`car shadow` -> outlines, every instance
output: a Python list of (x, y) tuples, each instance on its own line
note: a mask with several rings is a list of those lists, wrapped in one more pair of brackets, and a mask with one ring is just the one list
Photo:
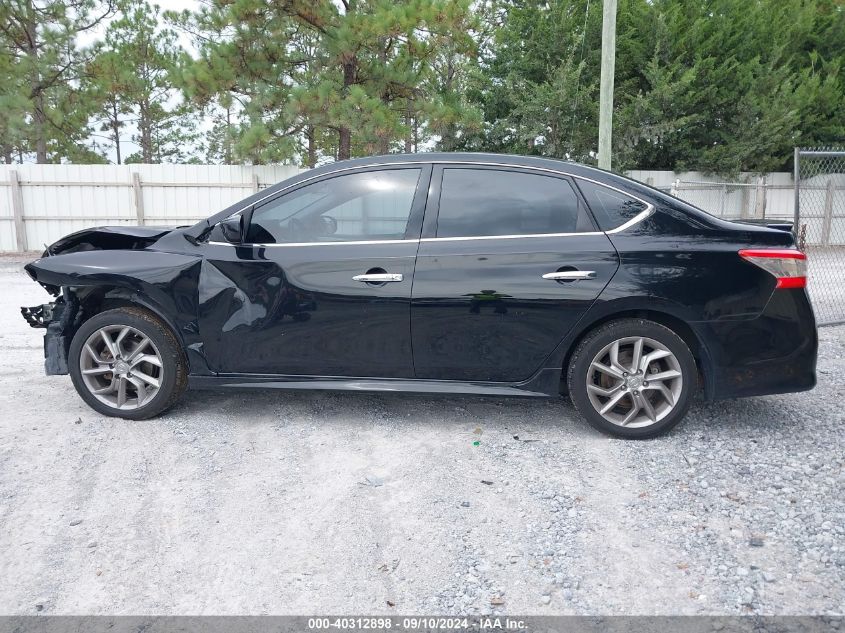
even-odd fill
[[(607, 437), (592, 428), (580, 415), (567, 397), (551, 398), (529, 398), (486, 396), (460, 394), (438, 395), (400, 392), (358, 392), (311, 390), (243, 389), (234, 388), (220, 391), (196, 390), (187, 392), (178, 404), (162, 416), (209, 418), (218, 417), (229, 422), (253, 424), (280, 422), (325, 425), (357, 423), (387, 423), (396, 424), (421, 422), (439, 427), (476, 425), (510, 431), (516, 428), (530, 429), (536, 435), (542, 438), (544, 428), (573, 433), (580, 437)], [(800, 403), (801, 393), (788, 396), (770, 396), (713, 402), (695, 401), (684, 422), (653, 441), (672, 441), (680, 437), (704, 435), (711, 438), (745, 440), (758, 434), (795, 432), (813, 421)]]
[(219, 391), (189, 390), (180, 401), (161, 417), (204, 417), (217, 416), (234, 422), (285, 421), (323, 425), (359, 423), (423, 423), (440, 427), (476, 425), (486, 428), (498, 427), (502, 429), (529, 428), (534, 432), (550, 427), (593, 434), (594, 430), (582, 420), (568, 398), (503, 397), (462, 394), (426, 394), (402, 392), (362, 392), (309, 390), (247, 389), (234, 388)]

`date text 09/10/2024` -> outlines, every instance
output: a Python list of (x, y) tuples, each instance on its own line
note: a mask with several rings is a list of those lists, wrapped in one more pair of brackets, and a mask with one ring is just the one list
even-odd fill
[(507, 630), (516, 631), (523, 630), (526, 625), (524, 620), (506, 617), (483, 617), (476, 620), (464, 617), (405, 617), (401, 618), (383, 617), (320, 617), (308, 619), (308, 630), (362, 630), (379, 631), (395, 629), (412, 631), (419, 630)]

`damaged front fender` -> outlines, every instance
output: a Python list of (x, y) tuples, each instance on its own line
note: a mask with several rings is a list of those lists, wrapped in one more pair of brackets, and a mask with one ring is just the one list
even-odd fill
[[(28, 309), (29, 315), (22, 310), (27, 321), (46, 328), (45, 349), (47, 373), (67, 373), (67, 350), (74, 333), (80, 324), (109, 304), (143, 306), (153, 312), (169, 326), (187, 350), (189, 365), (202, 373), (206, 365), (197, 326), (197, 290), (201, 260), (200, 256), (149, 250), (100, 250), (71, 253), (41, 258), (24, 267), (32, 278), (54, 294), (63, 295), (49, 309)], [(67, 309), (75, 305), (71, 316)]]

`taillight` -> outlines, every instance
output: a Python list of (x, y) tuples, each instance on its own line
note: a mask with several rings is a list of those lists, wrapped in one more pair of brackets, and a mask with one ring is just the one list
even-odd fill
[(796, 249), (745, 249), (738, 252), (741, 257), (765, 270), (774, 276), (777, 281), (776, 288), (801, 288), (806, 287), (807, 276), (806, 254)]

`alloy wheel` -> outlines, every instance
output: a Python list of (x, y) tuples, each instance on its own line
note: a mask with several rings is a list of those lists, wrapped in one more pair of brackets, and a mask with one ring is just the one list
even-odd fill
[(92, 395), (109, 407), (124, 410), (136, 409), (150, 402), (161, 388), (163, 376), (163, 365), (160, 353), (150, 338), (136, 328), (124, 325), (110, 325), (101, 328), (92, 333), (85, 342), (80, 353), (79, 364), (83, 382)]
[(586, 379), (588, 397), (595, 410), (606, 420), (615, 425), (630, 428), (641, 428), (655, 424), (671, 413), (680, 398), (683, 385), (683, 376), (680, 363), (673, 353), (664, 345), (653, 339), (645, 337), (626, 337), (614, 341), (601, 349), (591, 362)]

